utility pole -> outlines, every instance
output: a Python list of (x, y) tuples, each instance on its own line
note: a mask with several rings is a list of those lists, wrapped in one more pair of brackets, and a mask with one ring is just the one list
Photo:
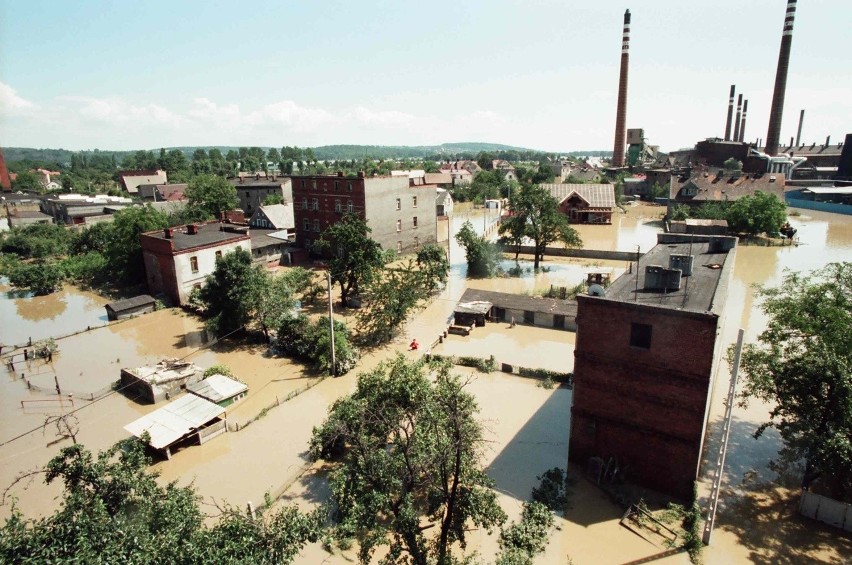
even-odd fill
[(334, 335), (333, 312), (332, 283), (330, 271), (326, 270), (328, 289), (328, 300), (329, 316), (332, 363), (331, 372), (333, 377), (336, 377), (336, 363), (335, 344)]

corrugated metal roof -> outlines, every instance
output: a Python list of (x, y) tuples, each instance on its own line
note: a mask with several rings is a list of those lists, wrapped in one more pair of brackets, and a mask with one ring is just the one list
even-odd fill
[(125, 426), (124, 429), (139, 438), (146, 430), (150, 435), (150, 445), (155, 448), (160, 449), (164, 448), (196, 429), (224, 413), (225, 409), (198, 396), (188, 394), (148, 414)]
[(217, 403), (235, 396), (247, 390), (247, 385), (223, 375), (219, 374), (214, 374), (197, 383), (187, 385), (187, 390), (195, 394), (212, 402)]
[(614, 188), (613, 184), (541, 184), (540, 186), (549, 191), (552, 196), (560, 203), (568, 198), (575, 193), (588, 203), (589, 207), (594, 208), (603, 208), (610, 209), (616, 206)]

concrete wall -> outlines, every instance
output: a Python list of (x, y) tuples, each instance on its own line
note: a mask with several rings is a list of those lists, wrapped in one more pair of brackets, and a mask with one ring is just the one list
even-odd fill
[[(630, 480), (686, 500), (691, 495), (693, 482), (698, 475), (710, 381), (714, 368), (718, 317), (713, 314), (688, 312), (578, 295), (577, 335), (570, 452), (573, 459), (584, 465), (589, 457), (616, 458)], [(630, 346), (632, 323), (651, 325), (651, 343), (648, 349)]]
[[(416, 251), (418, 247), (437, 241), (435, 206), (437, 194), (436, 185), (424, 185), (410, 186), (407, 177), (378, 177), (365, 180), (366, 220), (372, 231), (371, 237), (381, 244), (383, 248), (408, 253)], [(416, 228), (414, 222), (415, 216), (417, 220)], [(399, 199), (399, 209), (396, 208)]]
[[(545, 250), (545, 255), (571, 257), (593, 259), (599, 259), (625, 261), (634, 261), (638, 258), (636, 252), (610, 251), (606, 250), (574, 249), (555, 247), (547, 247)], [(533, 246), (521, 246), (521, 254), (533, 254), (534, 250)], [(507, 246), (504, 252), (514, 254), (515, 246)]]
[[(206, 277), (215, 271), (216, 251), (224, 255), (239, 248), (251, 253), (251, 241), (247, 239), (221, 245), (179, 253), (174, 256), (174, 270), (178, 296), (178, 304), (182, 305), (186, 303), (191, 292), (196, 285), (203, 286)], [(197, 258), (198, 264), (198, 272), (192, 272), (191, 263), (191, 257)]]
[(788, 205), (792, 207), (841, 214), (848, 215), (852, 215), (852, 205), (835, 203), (814, 201), (803, 195), (799, 190), (795, 192), (789, 192), (785, 194), (785, 198)]

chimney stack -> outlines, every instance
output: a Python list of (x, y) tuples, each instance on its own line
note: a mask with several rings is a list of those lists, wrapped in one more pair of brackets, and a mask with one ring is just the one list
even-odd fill
[(777, 155), (780, 133), (789, 63), (796, 6), (796, 0), (788, 0), (786, 10), (779, 56), (772, 102), (770, 113), (766, 144), (766, 153), (771, 156)]
[(743, 96), (741, 92), (738, 96), (736, 115), (734, 127), (733, 141), (739, 141), (739, 136), (741, 121), (741, 112), (742, 108)]
[(802, 128), (805, 111), (803, 108), (800, 113), (799, 125), (798, 126), (796, 141), (796, 145), (798, 146), (800, 145)]
[(744, 139), (744, 135), (746, 122), (747, 109), (748, 105), (748, 100), (744, 100), (742, 112), (742, 116), (740, 129), (738, 141), (743, 143)]
[(830, 144), (830, 135), (826, 137), (825, 147), (827, 148)]
[(11, 182), (10, 178), (5, 161), (2, 149), (0, 149), (0, 190), (11, 191)]
[(616, 125), (612, 165), (614, 168), (624, 167), (625, 149), (626, 121), (627, 90), (628, 82), (629, 44), (631, 16), (629, 9), (625, 11), (623, 23), (623, 35), (617, 107)]
[(735, 93), (735, 85), (731, 85), (729, 97), (729, 103), (726, 122), (726, 126), (724, 140), (729, 142), (731, 139), (731, 132), (733, 113)]

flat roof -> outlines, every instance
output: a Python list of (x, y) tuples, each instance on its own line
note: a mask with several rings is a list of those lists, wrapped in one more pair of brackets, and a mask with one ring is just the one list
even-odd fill
[[(197, 234), (188, 234), (188, 226), (179, 226), (172, 228), (172, 242), (174, 251), (181, 251), (213, 244), (240, 240), (249, 238), (248, 226), (240, 226), (214, 221), (209, 223), (197, 224)], [(159, 239), (168, 240), (165, 236), (163, 229), (144, 233), (143, 235)], [(238, 230), (246, 230), (237, 232), (225, 230), (229, 227)]]
[(815, 194), (830, 194), (847, 195), (852, 194), (852, 187), (810, 187), (804, 190), (806, 192), (811, 192)]
[(187, 390), (194, 394), (210, 401), (216, 403), (229, 399), (247, 390), (248, 386), (243, 383), (220, 374), (214, 374), (196, 383), (187, 385)]
[[(689, 236), (685, 236), (679, 243), (659, 243), (642, 257), (639, 262), (639, 267), (634, 273), (624, 273), (612, 283), (605, 293), (605, 299), (696, 312), (707, 312), (712, 310), (716, 292), (725, 263), (729, 256), (729, 251), (716, 250), (707, 238), (703, 242)], [(692, 275), (683, 277), (680, 285), (680, 289), (666, 292), (644, 288), (645, 282), (646, 266), (658, 265), (669, 269), (669, 257), (674, 254), (681, 255), (690, 255), (694, 256)], [(728, 240), (733, 238), (719, 237), (713, 239)]]
[(459, 304), (481, 302), (488, 302), (499, 308), (537, 312), (557, 315), (576, 316), (578, 306), (574, 300), (565, 300), (543, 297), (539, 297), (473, 289), (467, 289), (459, 300)]
[(130, 298), (118, 300), (105, 305), (105, 308), (110, 309), (115, 312), (133, 308), (149, 304), (155, 303), (156, 301), (152, 296), (144, 294)]
[(124, 429), (137, 437), (141, 437), (146, 430), (150, 436), (150, 446), (161, 450), (207, 423), (223, 414), (226, 410), (214, 403), (192, 394), (188, 394), (144, 416), (125, 426)]

